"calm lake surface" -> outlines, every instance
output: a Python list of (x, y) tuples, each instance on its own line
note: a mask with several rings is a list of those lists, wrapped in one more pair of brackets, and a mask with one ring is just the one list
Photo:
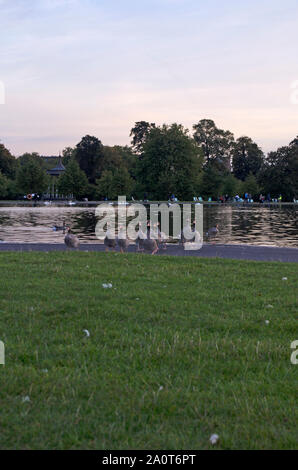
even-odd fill
[[(290, 247), (298, 247), (298, 231), (297, 218), (298, 206), (274, 206), (269, 207), (261, 206), (223, 206), (219, 205), (211, 206), (204, 205), (204, 232), (217, 223), (220, 230), (215, 242), (222, 244), (240, 244), (263, 245)], [(96, 217), (94, 207), (48, 207), (0, 207), (0, 243), (11, 242), (42, 243), (63, 243), (64, 237), (62, 231), (53, 231), (53, 225), (62, 226), (64, 221), (73, 228), (73, 232), (77, 234), (83, 243), (101, 243), (95, 236)]]

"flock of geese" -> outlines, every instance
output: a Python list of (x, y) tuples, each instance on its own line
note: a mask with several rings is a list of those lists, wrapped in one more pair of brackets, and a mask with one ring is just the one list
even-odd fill
[[(160, 249), (167, 250), (166, 242), (167, 238), (165, 234), (159, 230), (159, 223), (155, 224), (152, 230), (148, 221), (146, 233), (142, 229), (141, 223), (139, 229), (135, 243), (136, 243), (136, 252), (147, 252), (153, 255)], [(130, 240), (126, 237), (124, 227), (120, 225), (118, 236), (114, 237), (109, 227), (104, 240), (105, 250), (107, 252), (111, 250), (116, 251), (117, 245), (121, 253), (127, 252), (127, 250), (130, 244)], [(77, 236), (73, 234), (70, 227), (66, 227), (65, 222), (64, 222), (63, 226), (53, 226), (53, 230), (56, 231), (63, 230), (63, 233), (66, 233), (64, 240), (66, 247), (73, 249), (79, 248), (80, 242)], [(201, 237), (198, 231), (196, 231), (194, 221), (191, 225), (189, 221), (187, 225), (181, 232), (181, 243), (185, 249), (187, 244), (191, 244), (186, 236), (186, 233), (192, 232), (194, 236), (194, 240), (197, 242), (201, 240)], [(210, 228), (206, 234), (208, 240), (214, 240), (219, 231), (218, 224), (214, 227)]]

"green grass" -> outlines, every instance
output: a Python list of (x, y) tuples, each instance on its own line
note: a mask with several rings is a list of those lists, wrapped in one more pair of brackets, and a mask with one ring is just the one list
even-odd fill
[[(297, 366), (290, 364), (291, 342), (297, 339), (297, 265), (293, 263), (269, 263), (208, 259), (74, 252), (31, 253), (0, 253), (0, 338), (6, 346), (6, 364), (0, 367), (0, 449), (209, 449), (209, 436), (216, 432), (220, 437), (216, 449), (294, 449), (297, 444)], [(102, 283), (113, 283), (113, 289), (103, 289)], [(88, 339), (83, 332), (83, 328), (91, 331)], [(30, 396), (30, 402), (21, 402), (24, 396)]]

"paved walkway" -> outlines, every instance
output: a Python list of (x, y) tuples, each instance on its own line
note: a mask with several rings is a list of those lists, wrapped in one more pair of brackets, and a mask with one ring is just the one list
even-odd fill
[[(210, 258), (216, 257), (223, 258), (248, 260), (267, 261), (298, 262), (298, 248), (289, 248), (265, 246), (239, 245), (217, 245), (205, 244), (201, 250), (195, 251), (185, 251), (181, 245), (167, 245), (167, 250), (160, 249), (157, 255), (192, 256)], [(0, 251), (66, 251), (65, 244), (52, 244), (42, 243), (38, 244), (28, 243), (0, 243)], [(104, 251), (105, 248), (103, 244), (80, 244), (80, 251)], [(128, 252), (135, 252), (135, 245), (130, 245)]]

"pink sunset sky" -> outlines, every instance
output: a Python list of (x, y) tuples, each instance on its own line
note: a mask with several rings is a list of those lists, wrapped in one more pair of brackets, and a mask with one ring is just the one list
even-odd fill
[(1, 29), (0, 54), (1, 59), (0, 76), (3, 99), (0, 105), (0, 139), (15, 155), (35, 151), (43, 155), (55, 155), (66, 146), (73, 146), (86, 134), (96, 135), (105, 145), (125, 145), (130, 143), (129, 133), (135, 121), (144, 120), (159, 124), (177, 122), (191, 130), (193, 124), (204, 118), (213, 119), (219, 127), (233, 132), (235, 136), (248, 135), (256, 141), (265, 152), (287, 144), (298, 134), (298, 72), (297, 55), (298, 33), (298, 0), (203, 1), (197, 0), (37, 0), (0, 0)]

